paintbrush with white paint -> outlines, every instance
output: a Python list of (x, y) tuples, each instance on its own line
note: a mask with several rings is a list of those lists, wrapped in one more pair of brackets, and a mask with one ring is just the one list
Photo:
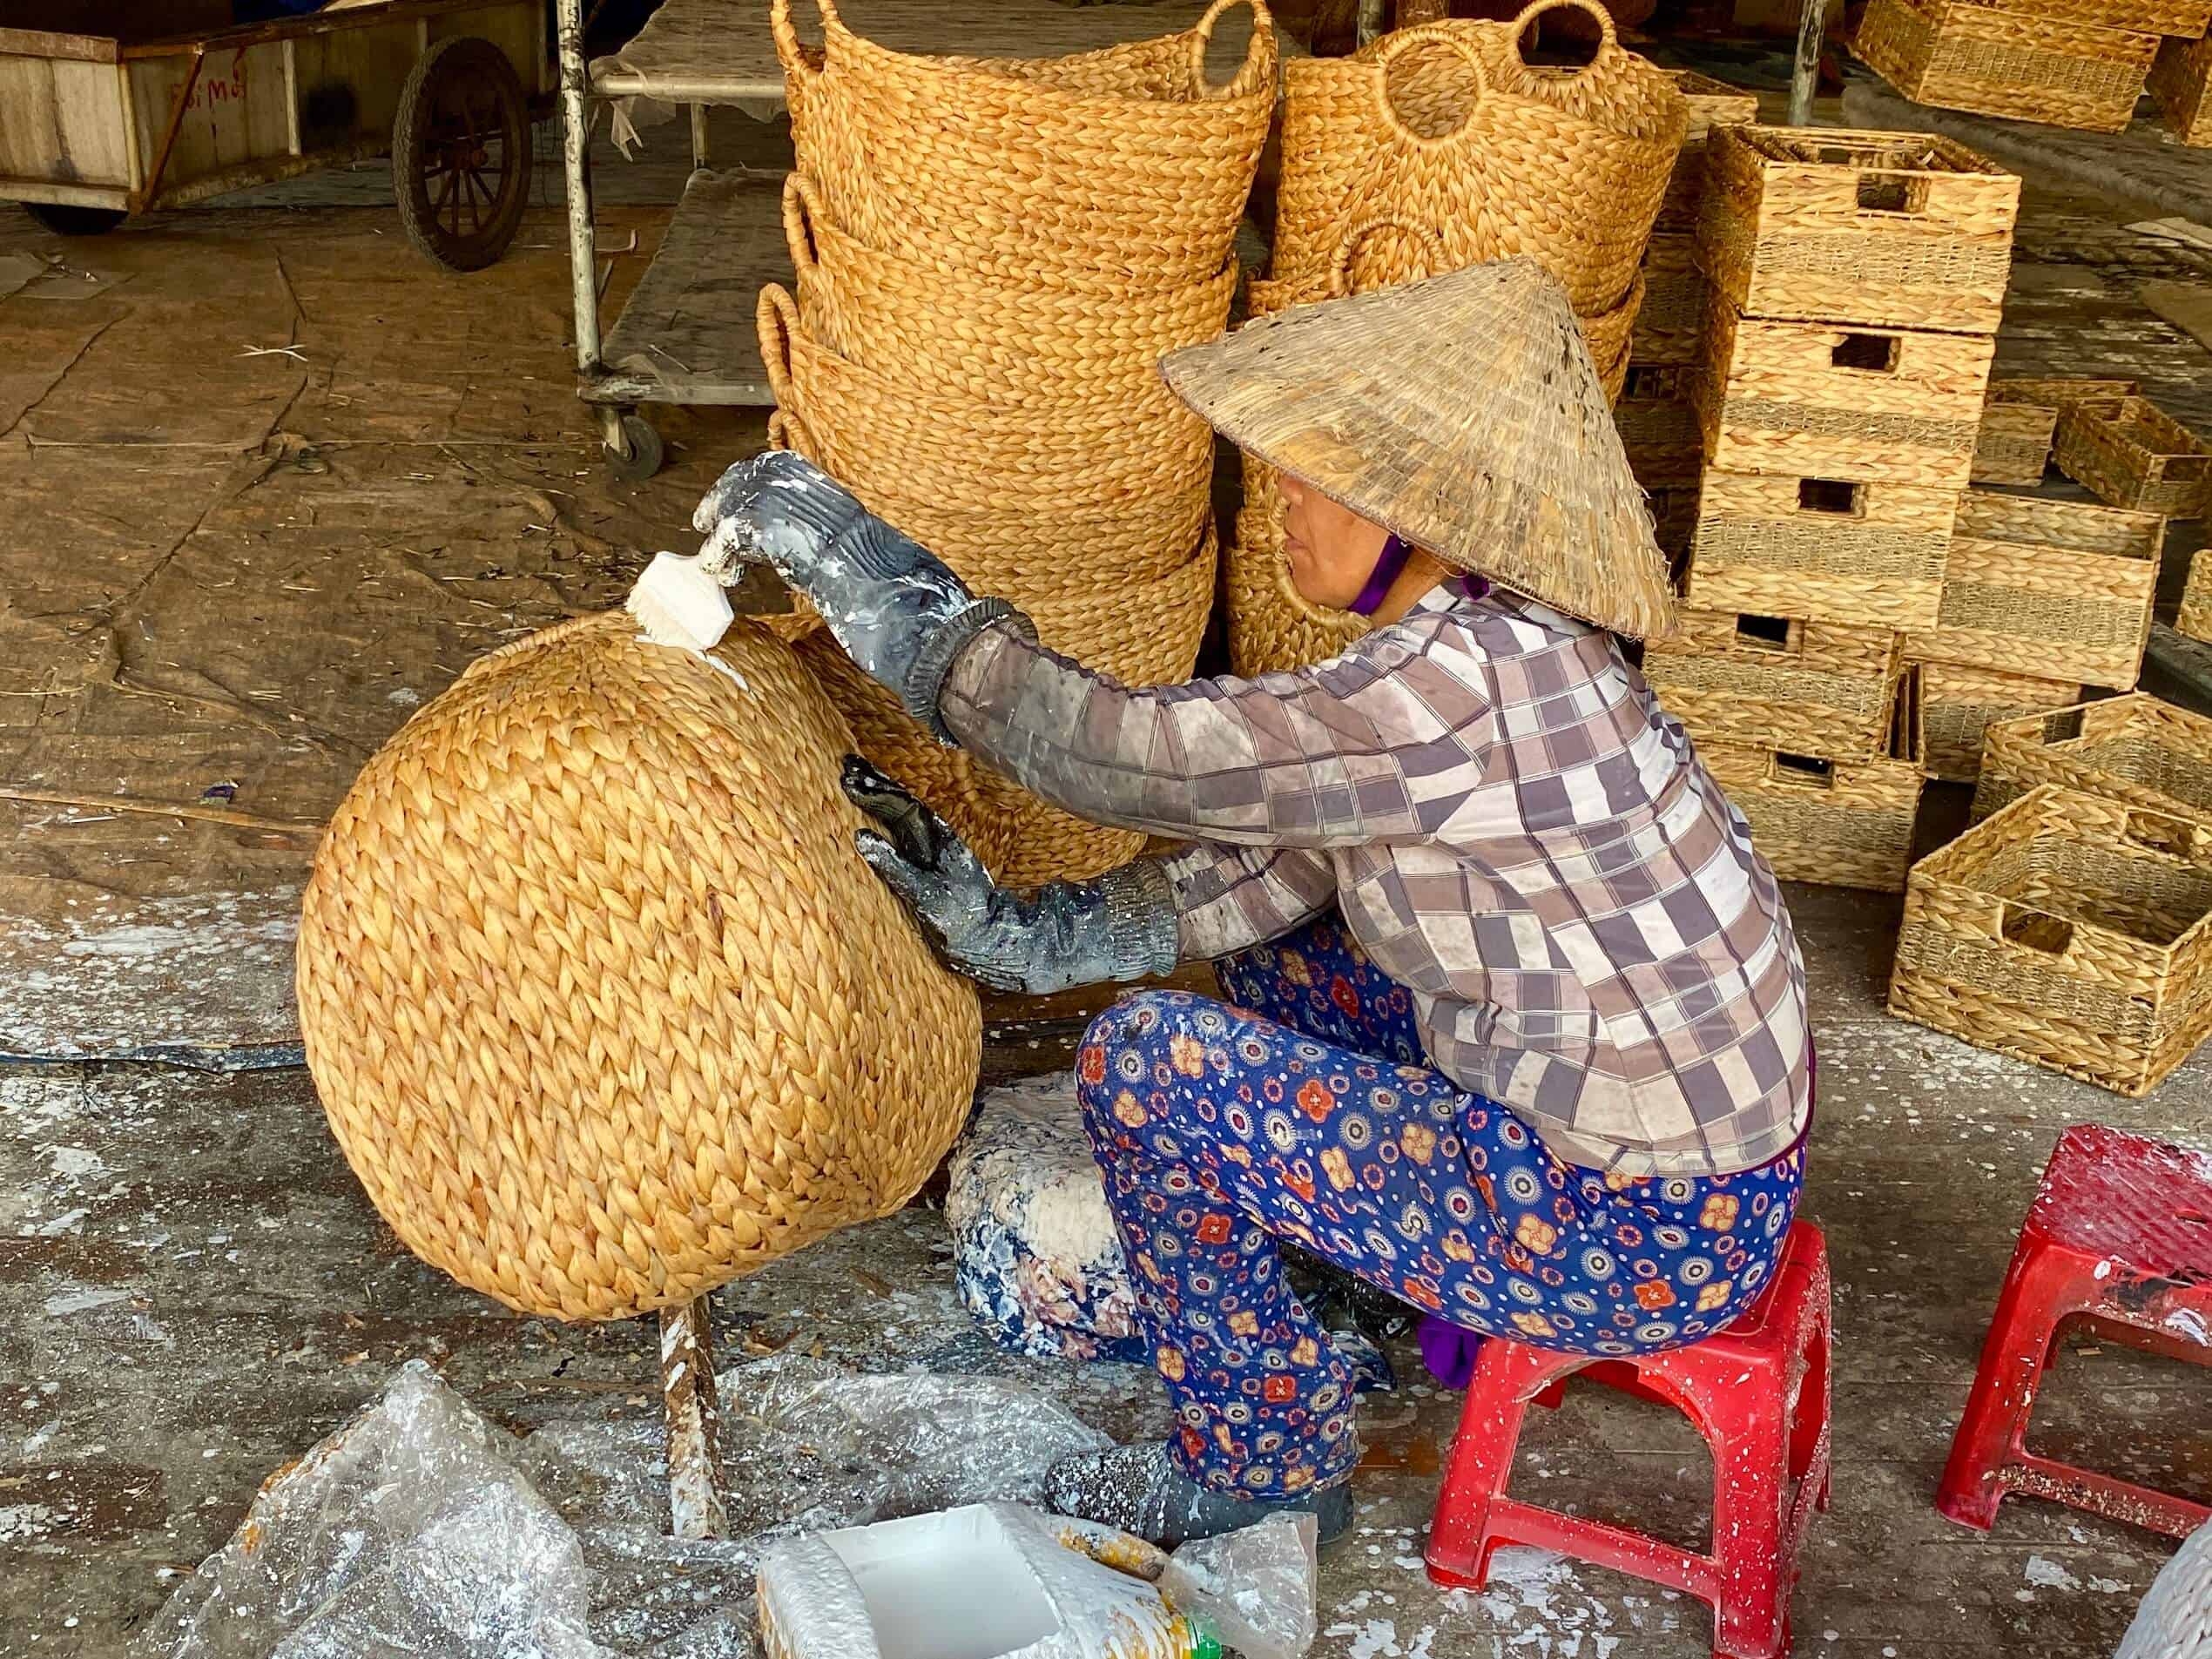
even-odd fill
[(638, 623), (645, 637), (658, 644), (703, 652), (711, 649), (727, 631), (735, 616), (726, 591), (741, 568), (728, 549), (711, 539), (699, 553), (689, 556), (664, 551), (656, 553), (626, 598), (625, 608)]

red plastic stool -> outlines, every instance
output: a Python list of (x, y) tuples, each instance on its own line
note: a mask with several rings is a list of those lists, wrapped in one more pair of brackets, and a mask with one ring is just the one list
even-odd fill
[(2212, 1157), (2097, 1124), (2070, 1126), (2059, 1139), (2020, 1234), (1984, 1346), (1972, 1394), (1957, 1432), (1936, 1502), (1940, 1514), (1961, 1524), (1986, 1530), (2006, 1492), (2025, 1492), (2180, 1537), (2212, 1520), (2212, 1507), (2033, 1454), (2024, 1447), (2033, 1402), (2060, 1323), (2082, 1318), (2115, 1342), (2200, 1365), (2212, 1365)]
[[(1772, 1284), (1754, 1306), (1723, 1332), (1683, 1349), (1614, 1359), (1552, 1352), (1490, 1336), (1482, 1342), (1434, 1515), (1426, 1556), (1430, 1578), (1447, 1587), (1482, 1588), (1495, 1549), (1506, 1544), (1537, 1545), (1698, 1595), (1716, 1609), (1715, 1653), (1725, 1659), (1773, 1659), (1789, 1649), (1788, 1604), (1811, 1509), (1827, 1507), (1829, 1482), (1830, 1279), (1822, 1232), (1800, 1220), (1787, 1235)], [(1556, 1406), (1568, 1378), (1576, 1372), (1684, 1412), (1710, 1446), (1714, 1463), (1714, 1547), (1704, 1555), (1607, 1523), (1569, 1516), (1506, 1496), (1525, 1412), (1530, 1401)]]

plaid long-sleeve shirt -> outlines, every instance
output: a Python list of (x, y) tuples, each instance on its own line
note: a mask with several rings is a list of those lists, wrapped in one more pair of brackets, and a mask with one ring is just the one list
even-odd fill
[(1747, 827), (1610, 637), (1534, 603), (1451, 583), (1329, 663), (1291, 673), (1130, 691), (1041, 649), (1006, 625), (987, 630), (963, 652), (946, 685), (941, 712), (961, 742), (1048, 799), (1095, 820), (1193, 840), (1166, 861), (1187, 959), (1217, 957), (1280, 934), (1334, 904), (1373, 963), (1411, 990), (1431, 1061), (1460, 1084), (1513, 1108), (1562, 1159), (1629, 1176), (1727, 1173), (1756, 1166), (1789, 1150), (1811, 1110), (1804, 969), (1773, 873), (1751, 847)]

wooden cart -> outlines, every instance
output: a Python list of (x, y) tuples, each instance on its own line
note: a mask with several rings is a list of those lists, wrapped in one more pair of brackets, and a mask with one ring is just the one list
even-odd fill
[[(390, 152), (401, 220), (411, 242), (429, 259), (453, 270), (476, 270), (496, 260), (511, 241), (529, 195), (532, 119), (550, 110), (553, 84), (543, 0), (355, 0), (315, 14), (240, 27), (222, 24), (229, 6), (183, 0), (156, 7), (119, 0), (24, 0), (0, 9), (0, 199), (18, 199), (51, 228), (68, 234), (95, 234), (140, 213)], [(158, 37), (131, 25), (151, 13)]]

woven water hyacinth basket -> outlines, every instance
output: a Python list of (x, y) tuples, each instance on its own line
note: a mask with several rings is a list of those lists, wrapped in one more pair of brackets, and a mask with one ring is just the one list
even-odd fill
[(1649, 364), (1632, 361), (1625, 371), (1622, 392), (1615, 405), (1615, 419), (1633, 473), (1646, 490), (1696, 486), (1704, 471), (1703, 436), (1691, 393), (1692, 382), (1702, 371), (1694, 364)]
[(1689, 112), (1685, 135), (1656, 223), (1662, 231), (1687, 232), (1696, 224), (1704, 191), (1710, 135), (1715, 128), (1753, 124), (1758, 120), (1758, 100), (1756, 93), (1720, 82), (1693, 71), (1666, 71), (1684, 99)]
[[(799, 655), (851, 726), (859, 752), (917, 795), (964, 838), (1001, 885), (1023, 887), (1056, 880), (1085, 880), (1130, 860), (1144, 843), (1142, 833), (1090, 824), (1034, 797), (961, 750), (947, 748), (910, 718), (892, 695), (850, 664), (825, 630), (800, 639)], [(1182, 683), (1194, 670), (1216, 590), (1217, 548), (1211, 528), (1176, 571), (1150, 583), (1077, 589), (1025, 605), (1042, 644), (1134, 688)]]
[(2212, 35), (2195, 39), (2168, 38), (2162, 42), (2148, 78), (2148, 85), (2165, 125), (2185, 146), (2212, 146)]
[(1972, 489), (1960, 496), (1946, 564), (1941, 604), (1934, 628), (1911, 631), (1906, 652), (1915, 659), (1953, 662), (2010, 672), (2027, 664), (2055, 677), (2125, 691), (2135, 685), (2148, 639), (2165, 523), (2155, 514)]
[(1939, 614), (1959, 492), (1914, 486), (1737, 474), (1714, 469), (1704, 475), (1698, 528), (1684, 590), (1687, 602), (1698, 608), (1898, 629), (1932, 627)]
[(1641, 273), (1645, 285), (1643, 300), (1635, 320), (1629, 357), (1636, 366), (1669, 366), (1695, 363), (1702, 357), (1710, 301), (1710, 282), (1695, 261), (1693, 237), (1684, 233), (1655, 233), (1647, 248)]
[(900, 906), (853, 850), (862, 819), (838, 784), (850, 734), (786, 645), (741, 623), (709, 659), (642, 642), (634, 620), (616, 612), (561, 625), (479, 659), (370, 760), (331, 820), (307, 887), (298, 943), (298, 995), (307, 1060), (336, 1138), (381, 1214), (423, 1259), (516, 1310), (565, 1318), (614, 1318), (681, 1303), (838, 1229), (896, 1210), (934, 1170), (965, 1120), (980, 1064), (980, 1013), (974, 988), (940, 967)]
[[(877, 249), (951, 264), (973, 274), (1015, 282), (1041, 279), (1101, 293), (1185, 286), (1211, 279), (1225, 266), (1276, 107), (1277, 50), (1272, 21), (1260, 0), (1218, 0), (1191, 30), (1061, 58), (987, 60), (897, 53), (852, 33), (828, 0), (819, 0), (826, 40), (819, 50), (799, 43), (787, 0), (771, 0), (771, 23), (785, 71), (799, 166), (819, 184), (839, 226)], [(1249, 4), (1253, 31), (1243, 65), (1225, 85), (1208, 82), (1205, 58), (1213, 31), (1224, 13)]]
[(2200, 437), (2146, 398), (2128, 397), (2113, 400), (2083, 400), (2069, 403), (2060, 415), (2054, 455), (2060, 471), (2113, 505), (2161, 513), (2174, 520), (2201, 517), (2212, 500), (2212, 452)]
[(2021, 180), (1965, 146), (1936, 136), (1846, 130), (1741, 127), (1718, 132), (1709, 142), (1710, 168), (1698, 231), (1699, 259), (1718, 289), (1743, 314), (1762, 318), (1995, 334), (2008, 278)]
[(2128, 127), (2159, 44), (2157, 35), (2131, 22), (2124, 27), (2107, 27), (2048, 16), (2042, 0), (2020, 0), (2020, 10), (2001, 10), (1976, 0), (1870, 0), (1852, 44), (1858, 56), (1907, 98), (1919, 103), (2095, 132), (2118, 132)]
[(2131, 381), (2050, 380), (1993, 379), (1986, 394), (1972, 475), (1972, 482), (2031, 486), (2040, 483), (2052, 461), (2056, 427), (2062, 409), (2078, 401), (2127, 398), (2140, 392), (2140, 383)]
[(1892, 1014), (2134, 1097), (2148, 1094), (2212, 1032), (2212, 826), (2047, 785), (2012, 803), (1913, 867), (1888, 1001)]
[(1986, 733), (1983, 765), (1973, 809), (1977, 819), (1986, 816), (2040, 784), (2053, 784), (2155, 811), (2212, 822), (2212, 719), (2140, 692), (1993, 724)]
[(2175, 621), (2176, 631), (2186, 637), (2212, 644), (2212, 553), (2202, 549), (2193, 555)]
[(1685, 610), (1676, 637), (1647, 646), (1642, 671), (1663, 705), (1698, 737), (1837, 760), (1872, 759), (1885, 752), (1903, 667), (1896, 634), (1889, 630), (1749, 615)]
[(2080, 683), (2007, 673), (1957, 664), (1923, 661), (1917, 664), (1925, 738), (1925, 763), (1929, 777), (1953, 782), (1973, 783), (1979, 774), (1985, 732), (1991, 723), (2061, 707), (2079, 701), (2083, 689)]

